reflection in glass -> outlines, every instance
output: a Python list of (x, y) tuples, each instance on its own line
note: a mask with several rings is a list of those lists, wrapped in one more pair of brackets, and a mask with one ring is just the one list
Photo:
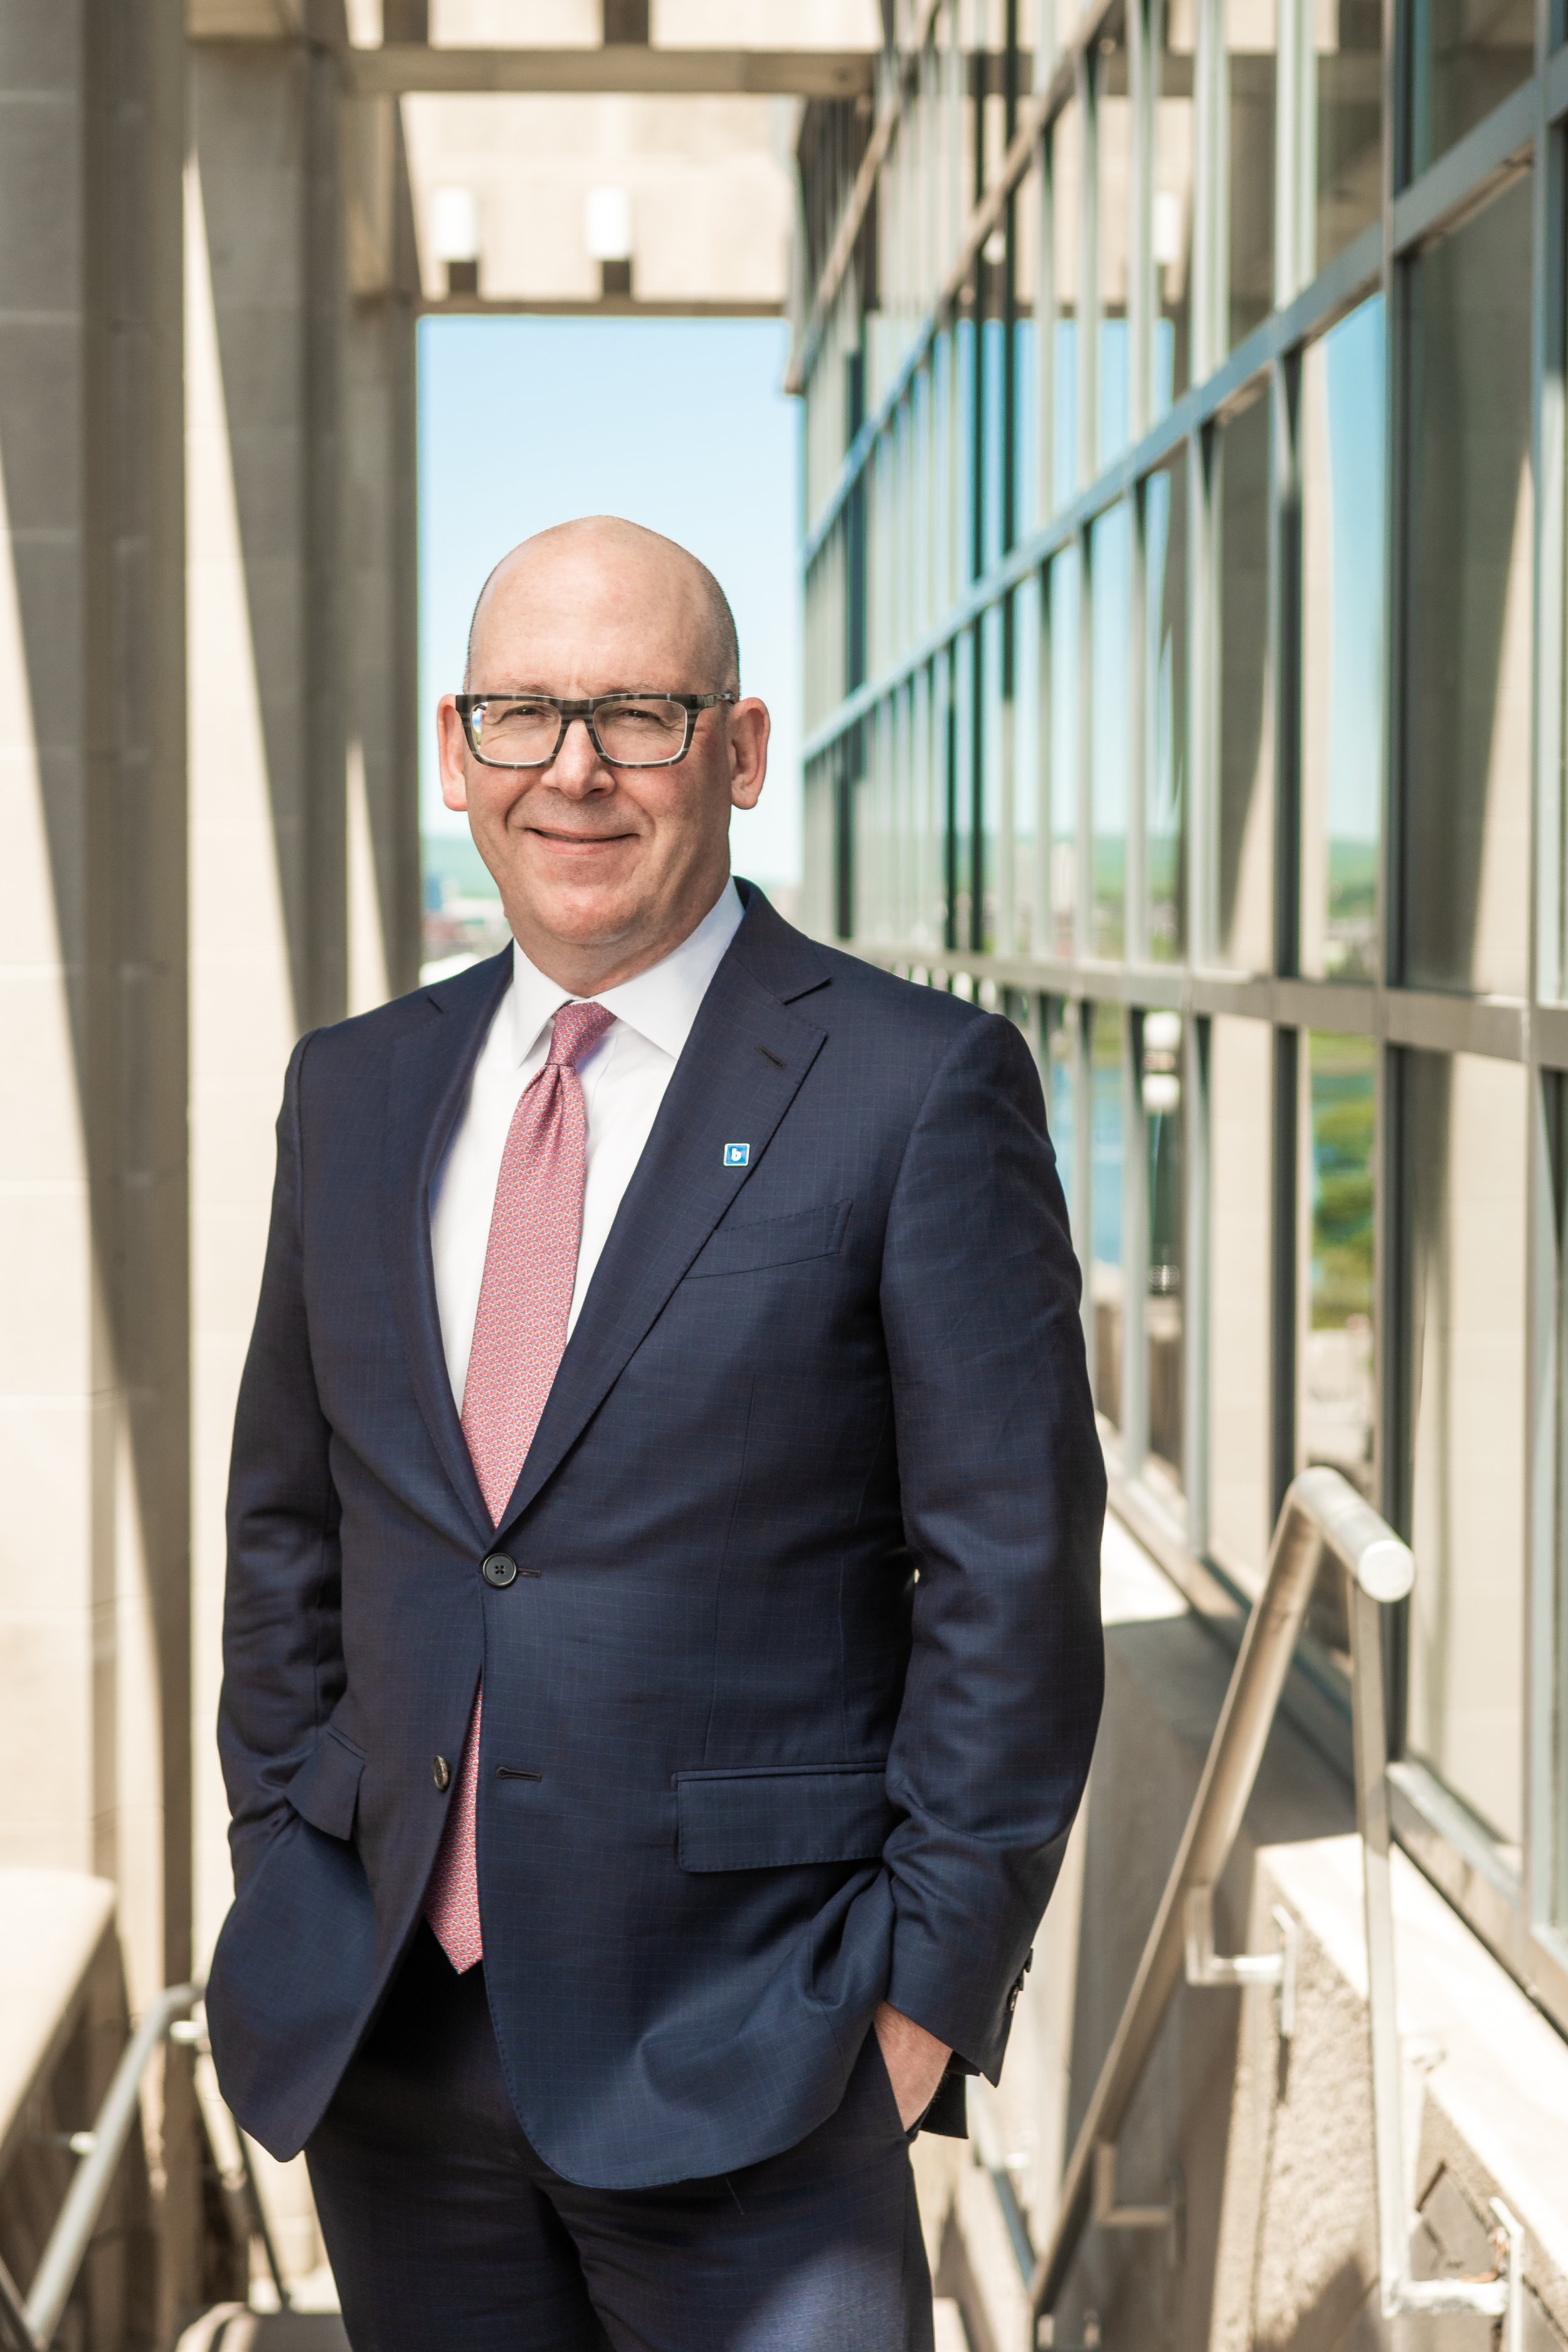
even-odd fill
[(1079, 432), (1078, 331), (1080, 312), (1082, 132), (1080, 110), (1077, 100), (1070, 101), (1058, 119), (1049, 140), (1054, 308), (1052, 403), (1052, 477), (1055, 504), (1059, 504), (1072, 496), (1079, 479)]
[(1099, 306), (1097, 415), (1097, 462), (1103, 467), (1127, 447), (1131, 436), (1129, 283), (1130, 105), (1127, 46), (1121, 30), (1107, 38), (1097, 55), (1095, 72), (1095, 113), (1099, 205), (1096, 233)]
[(1524, 1621), (1526, 1108), (1528, 1077), (1521, 1066), (1488, 1059), (1410, 1053), (1405, 1076), (1408, 1279), (1412, 1412), (1410, 1539), (1420, 1567), (1410, 1605), (1407, 1743), (1505, 1845), (1516, 1849), (1522, 1832), (1521, 1742)]
[(1093, 839), (1091, 954), (1116, 958), (1124, 952), (1127, 821), (1129, 652), (1131, 540), (1130, 509), (1123, 500), (1093, 525), (1090, 541), (1092, 710), (1090, 740)]
[(1301, 379), (1302, 502), (1300, 970), (1315, 978), (1366, 980), (1374, 977), (1377, 867), (1383, 773), (1384, 518), (1384, 305), (1380, 295), (1353, 312), (1305, 353)]
[(1079, 1016), (1076, 1005), (1053, 998), (1047, 1006), (1046, 1088), (1048, 1129), (1075, 1238), (1080, 1238), (1080, 1205), (1076, 1199), (1077, 1139), (1077, 1097), (1079, 1079)]
[(1265, 1023), (1217, 1015), (1209, 1025), (1210, 1195), (1208, 1251), (1210, 1391), (1208, 1444), (1209, 1548), (1220, 1566), (1247, 1591), (1260, 1589), (1272, 1523), (1270, 1300), (1272, 1289), (1272, 1032)]
[(1334, 0), (1334, 5), (1314, 10), (1315, 105), (1312, 115), (1316, 146), (1313, 177), (1316, 194), (1315, 267), (1321, 269), (1381, 215), (1383, 157), (1382, 0)]
[(1307, 1042), (1306, 1070), (1310, 1169), (1305, 1204), (1307, 1253), (1298, 1441), (1301, 1465), (1331, 1465), (1371, 1499), (1374, 1422), (1373, 1317), (1373, 1160), (1375, 1121), (1375, 1045), (1369, 1039), (1312, 1032)]
[(1268, 549), (1269, 410), (1263, 394), (1225, 427), (1220, 441), (1220, 621), (1219, 830), (1216, 893), (1217, 942), (1223, 961), (1257, 971), (1270, 968), (1273, 950), (1272, 894), (1274, 828), (1272, 681), (1268, 641)]
[(1223, 0), (1228, 103), (1228, 299), (1229, 344), (1233, 347), (1266, 318), (1272, 305), (1274, 253), (1277, 12), (1274, 0)]
[(1410, 676), (1406, 694), (1405, 977), (1411, 985), (1521, 994), (1527, 984), (1532, 526), (1531, 446), (1531, 183), (1528, 175), (1415, 264), (1413, 275), (1408, 587)]
[(1142, 1024), (1142, 1094), (1147, 1151), (1148, 1268), (1145, 1314), (1149, 1452), (1179, 1487), (1182, 1482), (1184, 1426), (1183, 1300), (1184, 1181), (1181, 1015), (1169, 1010), (1147, 1013)]
[(1146, 940), (1149, 955), (1157, 961), (1178, 961), (1184, 952), (1186, 879), (1184, 819), (1187, 747), (1187, 610), (1186, 476), (1184, 462), (1152, 475), (1146, 487), (1144, 506), (1147, 597), (1148, 672), (1146, 686), (1147, 747), (1145, 807)]
[(1079, 759), (1080, 638), (1080, 554), (1076, 541), (1053, 559), (1048, 571), (1047, 632), (1051, 952), (1067, 958), (1075, 952), (1078, 884), (1077, 853)]
[(1097, 1409), (1115, 1426), (1121, 1426), (1122, 1391), (1123, 1292), (1122, 1205), (1125, 1118), (1123, 1089), (1127, 1022), (1122, 1007), (1098, 1003), (1092, 1009), (1090, 1037), (1090, 1076), (1091, 1255), (1089, 1286), (1092, 1311), (1094, 1396)]
[(1413, 174), (1426, 169), (1531, 75), (1534, 61), (1534, 12), (1530, 0), (1413, 0), (1411, 36), (1411, 163)]
[(1153, 344), (1152, 415), (1158, 419), (1192, 382), (1191, 317), (1190, 300), (1194, 225), (1194, 0), (1170, 0), (1157, 14), (1161, 30), (1155, 114), (1154, 180), (1151, 236), (1157, 290)]

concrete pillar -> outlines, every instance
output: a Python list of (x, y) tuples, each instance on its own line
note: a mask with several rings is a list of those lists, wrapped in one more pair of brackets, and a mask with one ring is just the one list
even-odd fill
[[(414, 306), (417, 279), (398, 110), (390, 100), (343, 100), (331, 52), (302, 38), (194, 43), (186, 211), (190, 839), (192, 1409), (197, 1951), (205, 1958), (231, 1895), (225, 1801), (213, 1747), (225, 1557), (223, 1511), (235, 1396), (256, 1303), (273, 1173), (273, 1131), (287, 1055), (301, 1031), (372, 1005), (416, 981), (418, 935), (415, 564)], [(310, 2269), (316, 2241), (301, 2167), (281, 2180), (264, 2166), (288, 2267)]]
[[(6, 915), (0, 943), (0, 1861), (77, 1867), (114, 1881), (132, 2003), (189, 1972), (191, 1950), (185, 1097), (184, 812), (180, 297), (184, 39), (178, 0), (16, 0), (0, 14), (0, 864)], [(143, 2279), (163, 2327), (192, 2293), (196, 2179), (187, 2066), (172, 2065), (157, 2158), (165, 2181), (163, 2263), (144, 2247)]]

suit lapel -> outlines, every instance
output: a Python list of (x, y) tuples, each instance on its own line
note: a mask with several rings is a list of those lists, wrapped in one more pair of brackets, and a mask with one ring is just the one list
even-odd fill
[(449, 1482), (484, 1543), (492, 1531), (451, 1392), (441, 1335), (430, 1238), (430, 1188), (455, 1125), (481, 1046), (512, 973), (510, 949), (425, 999), (424, 1017), (395, 1043), (390, 1058), (384, 1171), (394, 1297), (416, 1395)]
[[(782, 922), (761, 896), (748, 891), (748, 914), (709, 988), (603, 1252), (499, 1534), (525, 1510), (570, 1449), (666, 1304), (673, 1289), (756, 1165), (825, 1041), (826, 1033), (780, 1000), (814, 992), (829, 977), (805, 940)], [(741, 1141), (751, 1147), (745, 1171), (724, 1165), (724, 1147)]]

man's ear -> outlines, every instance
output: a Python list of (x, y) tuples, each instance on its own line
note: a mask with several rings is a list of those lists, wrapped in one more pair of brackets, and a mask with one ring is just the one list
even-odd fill
[(437, 706), (438, 763), (444, 805), (455, 812), (465, 812), (468, 807), (465, 754), (466, 741), (454, 695), (443, 695)]
[(731, 798), (733, 806), (746, 811), (755, 806), (765, 781), (771, 719), (765, 704), (754, 696), (738, 702), (730, 712), (728, 730), (731, 768)]

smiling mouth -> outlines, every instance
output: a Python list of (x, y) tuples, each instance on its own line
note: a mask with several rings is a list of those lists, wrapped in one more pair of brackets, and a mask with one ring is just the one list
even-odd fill
[(534, 825), (525, 828), (539, 837), (551, 843), (577, 847), (605, 846), (636, 838), (634, 834), (627, 832), (607, 835), (582, 834)]

